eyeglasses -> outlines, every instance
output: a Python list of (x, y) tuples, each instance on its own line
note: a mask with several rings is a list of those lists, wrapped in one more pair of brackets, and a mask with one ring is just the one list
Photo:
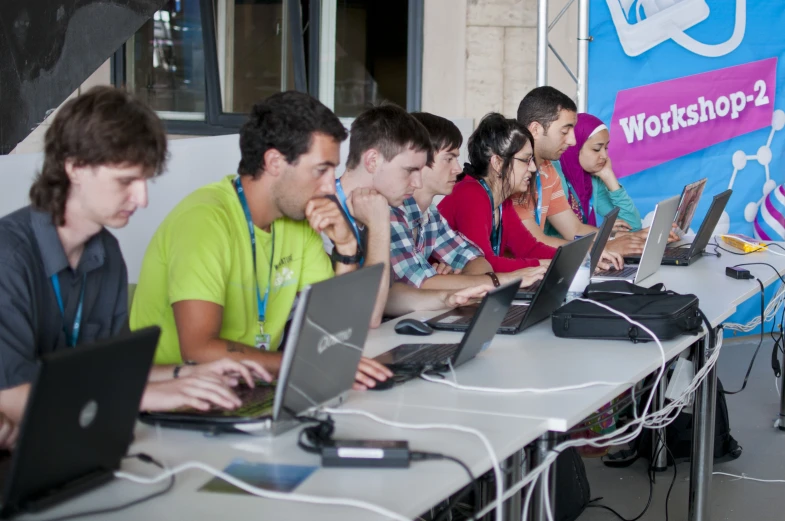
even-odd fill
[(513, 157), (515, 160), (523, 163), (527, 165), (527, 167), (531, 165), (534, 160), (534, 156), (533, 155), (527, 160), (525, 160), (517, 157)]

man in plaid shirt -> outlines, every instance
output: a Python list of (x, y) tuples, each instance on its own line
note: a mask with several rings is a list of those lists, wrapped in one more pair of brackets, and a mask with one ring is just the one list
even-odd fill
[(462, 169), (458, 161), (459, 149), (462, 143), (462, 136), (458, 128), (449, 120), (429, 113), (412, 113), (414, 117), (428, 130), (433, 150), (433, 162), (422, 169), (422, 187), (415, 190), (413, 195), (405, 200), (401, 206), (391, 208), (391, 265), (393, 280), (428, 289), (458, 289), (492, 282), (497, 285), (506, 283), (521, 277), (514, 274), (496, 274), (477, 246), (461, 234), (452, 230), (432, 203), (435, 196), (450, 194)]

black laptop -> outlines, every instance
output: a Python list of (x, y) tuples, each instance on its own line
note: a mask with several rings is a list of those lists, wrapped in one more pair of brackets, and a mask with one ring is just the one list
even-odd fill
[(176, 428), (203, 430), (215, 433), (228, 432), (240, 432), (268, 436), (280, 434), (297, 426), (299, 422), (293, 417), (319, 405), (338, 406), (352, 387), (370, 325), (370, 321), (384, 268), (383, 264), (375, 264), (304, 288), (299, 297), (285, 345), (278, 381), (273, 385), (261, 382), (252, 388), (243, 385), (236, 390), (243, 403), (238, 409), (227, 410), (216, 407), (206, 411), (191, 409), (143, 413), (140, 417), (142, 422)]
[(15, 449), (0, 462), (0, 489), (2, 493), (0, 515), (5, 518), (26, 511), (38, 511), (102, 485), (112, 479), (133, 439), (133, 431), (160, 333), (157, 326), (88, 346), (54, 352), (41, 358), (36, 377), (29, 394)]
[(713, 232), (719, 221), (732, 193), (731, 188), (714, 197), (707, 213), (692, 243), (688, 245), (670, 247), (666, 247), (662, 261), (662, 265), (667, 265), (688, 266), (696, 260), (702, 257), (703, 253), (711, 238)]
[[(620, 209), (614, 206), (613, 210), (606, 215), (602, 225), (597, 233), (596, 239), (593, 244), (590, 255), (590, 273), (593, 274), (600, 260), (606, 244), (611, 234)], [(515, 299), (518, 300), (531, 300), (534, 296), (542, 280), (540, 280), (526, 287), (520, 288), (517, 293)]]
[[(577, 272), (583, 262), (596, 234), (592, 233), (558, 248), (532, 300), (511, 306), (497, 331), (502, 334), (516, 334), (543, 320), (562, 305)], [(465, 306), (451, 310), (431, 319), (427, 322), (433, 329), (453, 331), (466, 331), (470, 325), (477, 310), (477, 306)]]
[[(436, 344), (432, 343), (416, 344), (402, 344), (376, 357), (375, 360), (391, 369), (397, 376), (413, 377), (423, 371), (444, 366), (449, 362), (456, 367), (475, 357), (478, 353), (487, 348), (505, 317), (519, 285), (520, 281), (515, 281), (487, 293), (476, 309), (460, 344)], [(399, 377), (395, 381), (402, 381)]]

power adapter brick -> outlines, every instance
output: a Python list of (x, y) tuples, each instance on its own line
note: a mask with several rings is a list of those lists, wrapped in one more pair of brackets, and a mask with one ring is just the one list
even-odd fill
[(726, 267), (726, 276), (732, 278), (741, 280), (752, 279), (754, 278), (749, 270), (743, 268), (737, 267)]
[(402, 440), (335, 440), (330, 444), (321, 448), (323, 467), (384, 468), (408, 468), (410, 464), (410, 454), (408, 441)]

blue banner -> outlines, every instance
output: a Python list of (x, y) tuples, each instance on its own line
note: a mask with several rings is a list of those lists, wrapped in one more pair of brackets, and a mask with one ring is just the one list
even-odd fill
[[(705, 177), (709, 179), (692, 224), (693, 231), (699, 227), (713, 196), (731, 187), (734, 191), (715, 233), (740, 233), (769, 240), (785, 240), (785, 166), (782, 159), (785, 148), (785, 36), (785, 6), (780, 1), (713, 0), (595, 0), (590, 3), (589, 92), (588, 111), (604, 121), (612, 133), (609, 151), (617, 175), (642, 214), (650, 216), (656, 202), (680, 193), (684, 185)], [(759, 304), (747, 303), (732, 320), (743, 323), (759, 313)]]

